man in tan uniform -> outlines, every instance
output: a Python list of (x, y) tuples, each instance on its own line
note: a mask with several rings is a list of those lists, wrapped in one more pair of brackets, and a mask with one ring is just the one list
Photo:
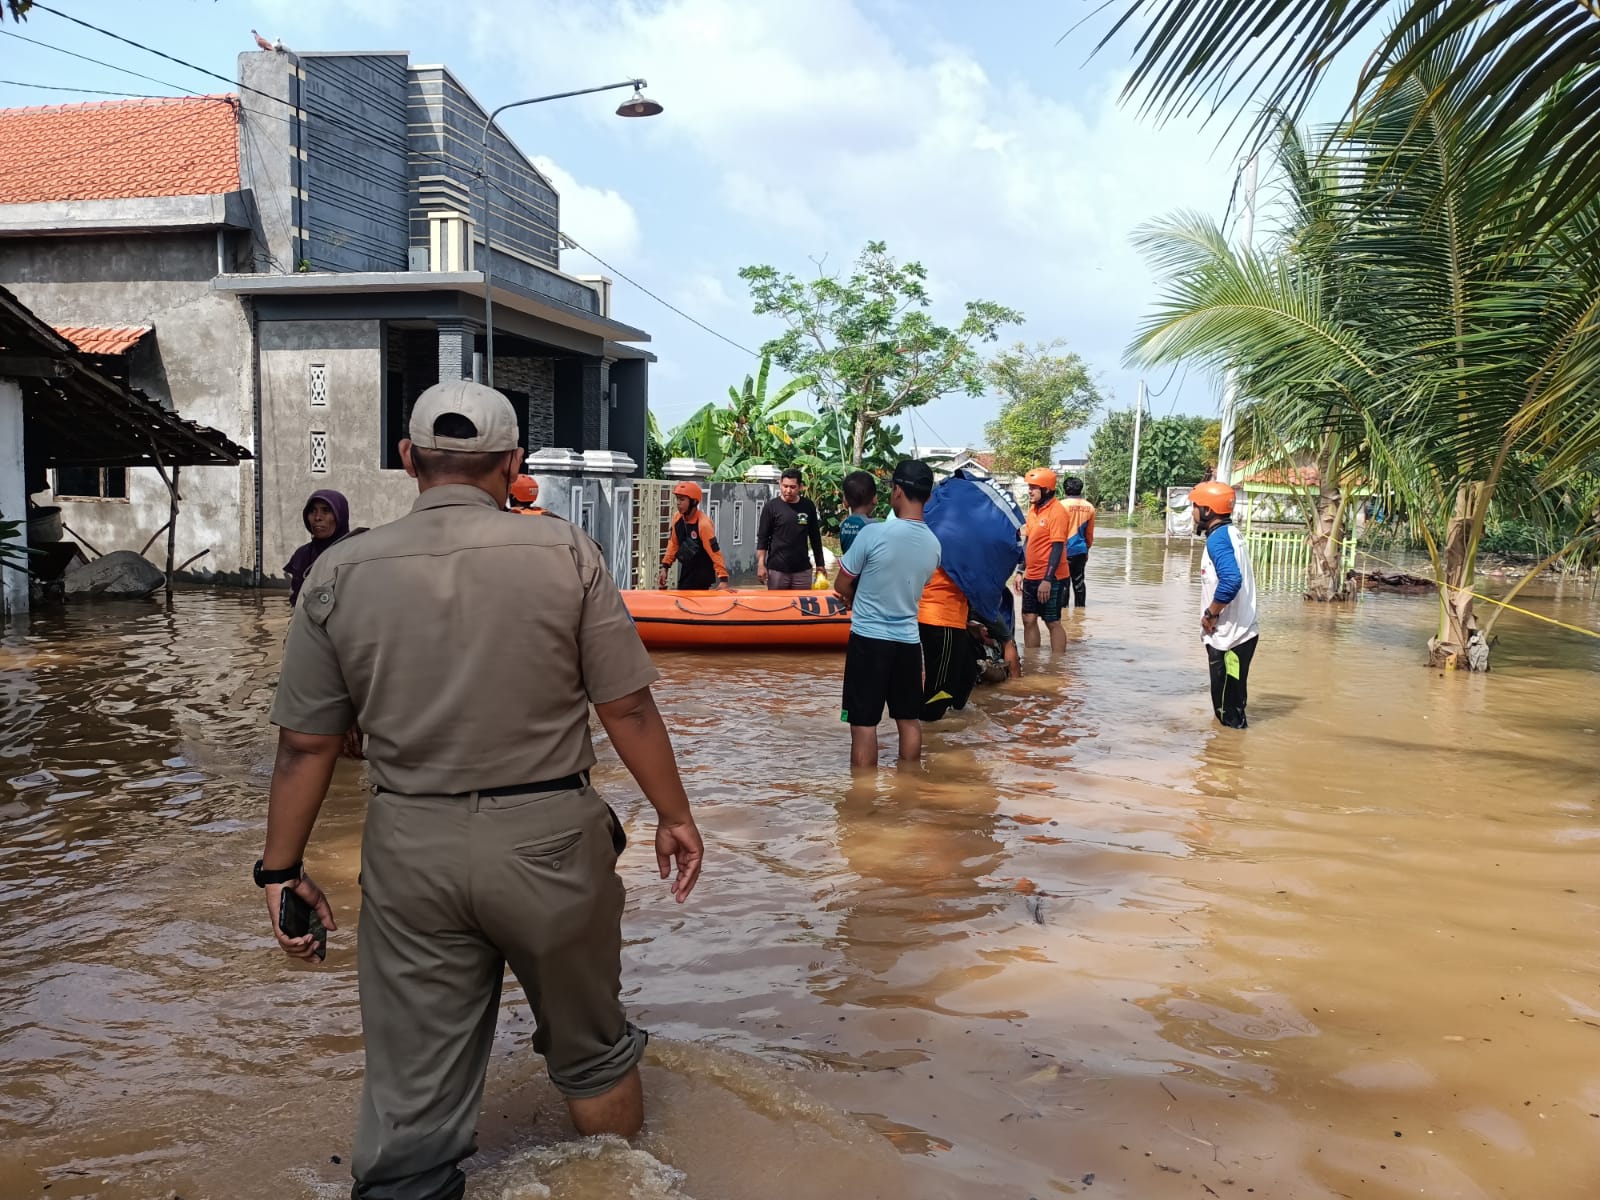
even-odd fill
[(698, 879), (703, 849), (650, 685), (658, 678), (592, 541), (566, 521), (524, 521), (503, 509), (522, 460), (513, 410), (501, 394), (468, 380), (430, 387), (417, 401), (400, 457), (421, 491), (410, 515), (339, 544), (322, 555), (308, 579), (290, 630), (271, 719), (280, 729), (265, 848), (256, 871), (279, 944), (295, 958), (316, 955), (311, 936), (285, 937), (277, 922), (284, 889), (294, 889), (333, 930), (332, 909), (300, 864), (347, 728), (360, 722), (375, 790), (362, 841), (358, 966), (367, 1068), (352, 1167), (358, 1200), (452, 1200), (465, 1192), (458, 1162), (472, 1153), (505, 966), (511, 966), (537, 1018), (535, 1041), (580, 1133), (634, 1135), (643, 1123), (639, 1063), (647, 1036), (628, 1022), (620, 1000), (620, 926), (625, 890), (614, 869), (625, 839), (615, 816), (591, 786), (590, 703), (658, 816), (655, 853), (679, 903)]

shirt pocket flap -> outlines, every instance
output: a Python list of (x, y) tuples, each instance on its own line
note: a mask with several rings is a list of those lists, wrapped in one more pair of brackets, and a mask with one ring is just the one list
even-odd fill
[(333, 581), (326, 581), (313, 585), (307, 585), (300, 599), (300, 608), (305, 612), (307, 619), (320, 626), (324, 626), (336, 603), (336, 590)]

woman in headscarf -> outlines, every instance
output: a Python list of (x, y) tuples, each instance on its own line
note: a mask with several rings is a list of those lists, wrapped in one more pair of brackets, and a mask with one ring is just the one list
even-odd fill
[(316, 560), (330, 547), (349, 534), (349, 504), (343, 494), (335, 490), (325, 489), (312, 492), (303, 509), (303, 523), (313, 539), (298, 548), (284, 567), (290, 581), (290, 605), (295, 605), (304, 582)]
[[(365, 532), (365, 527), (352, 531), (349, 527), (349, 505), (345, 496), (337, 490), (324, 489), (312, 492), (303, 509), (302, 519), (313, 539), (296, 550), (285, 567), (290, 583), (290, 605), (295, 606), (302, 587), (316, 560), (329, 548), (352, 533)], [(358, 725), (347, 731), (343, 753), (346, 758), (364, 759), (362, 733)]]

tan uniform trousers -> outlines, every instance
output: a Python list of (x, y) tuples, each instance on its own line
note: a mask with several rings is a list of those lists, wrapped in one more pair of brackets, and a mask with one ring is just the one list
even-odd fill
[(362, 848), (358, 972), (367, 1069), (352, 1167), (358, 1200), (453, 1200), (466, 1186), (456, 1163), (472, 1154), (506, 965), (512, 967), (538, 1022), (533, 1041), (558, 1089), (572, 1098), (599, 1095), (617, 1084), (640, 1061), (647, 1036), (628, 1022), (620, 1000), (620, 924), (626, 892), (614, 866), (625, 839), (615, 816), (593, 788), (502, 796), (415, 796), (378, 793), (369, 806)]

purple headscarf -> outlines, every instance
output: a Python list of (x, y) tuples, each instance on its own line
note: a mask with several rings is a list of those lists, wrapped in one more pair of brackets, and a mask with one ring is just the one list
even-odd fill
[(309, 516), (313, 504), (320, 500), (331, 508), (336, 520), (334, 535), (326, 539), (314, 539), (296, 550), (284, 568), (290, 581), (290, 605), (295, 605), (302, 586), (313, 565), (322, 553), (349, 534), (349, 505), (345, 495), (335, 490), (325, 489), (313, 492), (304, 505), (302, 518), (308, 532), (310, 531)]

